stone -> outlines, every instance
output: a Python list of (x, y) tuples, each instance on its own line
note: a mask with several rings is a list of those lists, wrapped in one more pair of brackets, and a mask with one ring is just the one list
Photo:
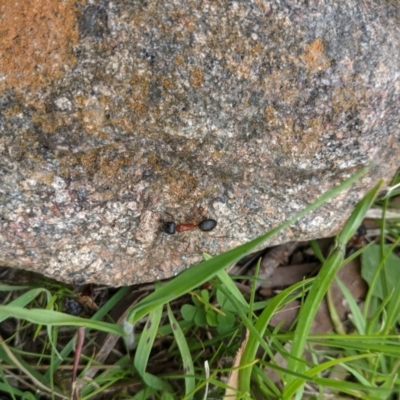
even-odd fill
[[(398, 166), (399, 151), (400, 59), (400, 6), (397, 2), (341, 0), (335, 2), (255, 1), (113, 1), (32, 0), (25, 3), (3, 0), (0, 6), (0, 265), (28, 269), (71, 284), (95, 283), (116, 286), (165, 279), (202, 260), (202, 252), (217, 254), (243, 243), (275, 227), (365, 165), (374, 165), (369, 174), (352, 188), (269, 241), (269, 245), (336, 234), (359, 199), (380, 178), (390, 179)], [(215, 229), (205, 233), (198, 229), (172, 234), (163, 233), (163, 222), (197, 224), (206, 218), (218, 221)]]

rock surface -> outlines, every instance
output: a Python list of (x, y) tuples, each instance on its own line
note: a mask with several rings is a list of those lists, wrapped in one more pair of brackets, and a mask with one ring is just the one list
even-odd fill
[[(0, 264), (36, 271), (60, 280), (77, 284), (92, 282), (117, 286), (166, 278), (201, 260), (202, 252), (216, 254), (255, 237), (283, 221), (368, 163), (376, 166), (355, 188), (277, 236), (271, 244), (330, 235), (338, 231), (357, 200), (381, 177), (390, 178), (398, 165), (400, 134), (399, 114), (400, 96), (400, 4), (390, 2), (343, 0), (335, 2), (255, 1), (91, 1), (86, 4), (69, 0), (36, 0), (18, 4), (13, 0), (2, 0), (0, 10)], [(217, 228), (209, 233), (194, 230), (173, 235), (162, 232), (162, 221), (198, 222), (206, 217), (218, 220)]]

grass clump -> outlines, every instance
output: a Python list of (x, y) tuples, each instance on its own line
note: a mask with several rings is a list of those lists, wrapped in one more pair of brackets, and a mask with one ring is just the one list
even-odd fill
[[(65, 313), (65, 299), (75, 297), (70, 288), (55, 284), (50, 288), (8, 285), (0, 285), (3, 301), (0, 310), (1, 329), (6, 322), (15, 326), (1, 339), (0, 350), (1, 367), (0, 390), (12, 398), (147, 399), (298, 399), (354, 398), (359, 399), (395, 399), (400, 389), (399, 371), (400, 349), (398, 327), (400, 312), (400, 267), (398, 254), (399, 236), (399, 219), (385, 217), (395, 206), (399, 193), (394, 181), (390, 191), (375, 203), (375, 209), (382, 210), (382, 218), (378, 218), (376, 240), (356, 246), (355, 252), (349, 253), (349, 244), (368, 214), (382, 186), (380, 181), (360, 202), (327, 253), (317, 241), (311, 245), (315, 259), (319, 259), (321, 264), (318, 273), (286, 286), (269, 298), (259, 296), (257, 279), (250, 279), (246, 290), (226, 269), (272, 236), (336, 195), (360, 178), (362, 171), (339, 186), (281, 226), (245, 245), (213, 258), (205, 255), (205, 262), (188, 270), (166, 283), (156, 284), (152, 292), (148, 294), (148, 287), (107, 290), (104, 302), (86, 305), (86, 313), (76, 317)], [(347, 285), (337, 277), (341, 268), (355, 260), (361, 260), (361, 273), (368, 285), (368, 290), (362, 300), (358, 299)], [(334, 329), (321, 333), (313, 328), (324, 302)], [(332, 291), (334, 281), (348, 308), (346, 319), (341, 315), (333, 298)], [(299, 309), (288, 326), (284, 320), (275, 323), (276, 316), (293, 306)], [(125, 345), (120, 339), (121, 335), (126, 338)], [(258, 261), (256, 272), (261, 268)]]

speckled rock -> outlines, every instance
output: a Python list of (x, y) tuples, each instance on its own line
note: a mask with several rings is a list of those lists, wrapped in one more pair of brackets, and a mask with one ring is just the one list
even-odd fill
[[(381, 177), (390, 178), (398, 165), (400, 134), (400, 27), (398, 2), (341, 0), (333, 2), (255, 1), (113, 1), (32, 0), (28, 2), (1, 1), (0, 10), (0, 264), (36, 271), (60, 280), (80, 284), (86, 282), (103, 283), (116, 286), (170, 277), (200, 260), (203, 252), (216, 254), (255, 237), (283, 221), (366, 164), (376, 165), (353, 189), (282, 233), (270, 244), (332, 235), (339, 229), (358, 199)], [(163, 221), (197, 223), (206, 217), (216, 219), (219, 225), (207, 234), (197, 229), (172, 235), (163, 232)]]

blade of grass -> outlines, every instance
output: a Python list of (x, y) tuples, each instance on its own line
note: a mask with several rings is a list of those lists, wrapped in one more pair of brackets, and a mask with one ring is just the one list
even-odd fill
[[(365, 318), (367, 318), (367, 316), (370, 311), (370, 305), (373, 294), (376, 286), (379, 279), (386, 279), (386, 274), (382, 273), (386, 262), (389, 257), (394, 251), (400, 242), (400, 236), (389, 248), (387, 252), (383, 254), (383, 255), (377, 268), (372, 280), (365, 300), (364, 309), (363, 313)], [(371, 323), (368, 322), (367, 331), (370, 332), (371, 327)], [(391, 297), (390, 292), (388, 296), (382, 296), (387, 298)], [(385, 245), (384, 248), (388, 248)]]
[(27, 286), (17, 286), (4, 284), (0, 284), (0, 291), (8, 291), (6, 292), (12, 291), (16, 291), (28, 289), (31, 287)]
[(253, 313), (255, 301), (255, 297), (257, 288), (257, 280), (259, 273), (262, 258), (260, 257), (257, 262), (254, 274), (254, 276), (256, 279), (252, 280), (251, 287), (251, 291), (249, 305), (249, 314), (248, 316), (251, 320)]
[(387, 313), (386, 318), (384, 322), (384, 335), (397, 330), (397, 323), (399, 319), (400, 311), (400, 285), (396, 285), (393, 291), (392, 299), (389, 303), (387, 309)]
[(361, 170), (340, 184), (321, 196), (318, 200), (306, 207), (301, 211), (297, 213), (282, 224), (263, 235), (247, 243), (191, 268), (185, 271), (138, 303), (128, 314), (127, 320), (132, 323), (137, 321), (147, 314), (154, 308), (160, 305), (170, 302), (214, 277), (218, 272), (237, 261), (247, 254), (282, 230), (288, 227), (298, 220), (317, 208), (344, 190), (348, 188), (357, 181), (368, 171), (369, 167), (361, 169)]
[(122, 326), (105, 322), (95, 321), (73, 316), (63, 313), (55, 311), (39, 309), (27, 309), (20, 307), (5, 305), (7, 306), (0, 306), (0, 319), (4, 319), (11, 317), (27, 320), (36, 324), (59, 326), (84, 326), (106, 332), (120, 335), (124, 334)]
[[(12, 306), (23, 307), (30, 303), (32, 301), (37, 297), (43, 293), (45, 293), (47, 297), (47, 298), (51, 297), (51, 293), (46, 289), (42, 288), (37, 288), (33, 289), (28, 291), (29, 292), (24, 293), (17, 298), (12, 301), (7, 305), (2, 307), (8, 307)], [(7, 318), (13, 315), (9, 315), (5, 314), (4, 316), (0, 315), (0, 322), (1, 322), (6, 318)]]
[(153, 309), (149, 316), (144, 328), (138, 344), (137, 349), (134, 360), (134, 365), (139, 375), (143, 378), (145, 374), (151, 350), (157, 333), (161, 318), (162, 314), (163, 306), (158, 307)]
[[(226, 271), (222, 270), (218, 272), (217, 276), (220, 281), (224, 286), (237, 301), (238, 302), (246, 309), (248, 309), (249, 305), (245, 299), (243, 295), (233, 281), (231, 277)], [(249, 315), (249, 318), (251, 318), (251, 315)]]
[(171, 387), (163, 380), (151, 374), (146, 372), (146, 370), (152, 347), (157, 334), (162, 314), (163, 307), (162, 305), (153, 309), (149, 316), (139, 341), (134, 360), (134, 365), (138, 373), (149, 388), (156, 390), (163, 390), (171, 393)]
[(10, 385), (7, 378), (6, 377), (2, 368), (0, 368), (0, 374), (4, 383), (0, 382), (0, 390), (1, 390), (11, 396), (13, 400), (16, 400), (14, 393), (22, 397), (23, 396), (23, 392), (15, 388)]
[(53, 393), (63, 399), (67, 399), (70, 398), (57, 391), (54, 391), (54, 389), (47, 386), (44, 382), (43, 376), (33, 369), (25, 362), (21, 362), (17, 356), (13, 354), (13, 353), (1, 337), (0, 339), (0, 345), (2, 349), (3, 349), (9, 362), (13, 364), (21, 371), (39, 388), (45, 392), (49, 393)]
[(350, 292), (346, 285), (344, 285), (340, 279), (336, 276), (336, 281), (345, 298), (350, 309), (352, 315), (351, 320), (360, 335), (367, 333), (365, 332), (366, 326), (366, 322), (358, 305), (356, 301)]
[[(305, 373), (305, 374), (310, 382), (315, 382), (314, 377), (324, 371), (329, 369), (333, 366), (356, 360), (374, 356), (370, 354), (362, 354), (360, 355), (350, 356), (327, 361), (312, 368)], [(292, 399), (296, 392), (300, 389), (304, 382), (304, 378), (296, 378), (293, 382), (285, 387), (283, 399)]]
[[(130, 287), (122, 287), (89, 319), (84, 321), (98, 321), (106, 316), (107, 313), (115, 307), (115, 305), (125, 297), (131, 289)], [(60, 352), (61, 357), (65, 358), (72, 352), (74, 339), (71, 339), (63, 348)], [(56, 359), (58, 360), (54, 360), (54, 371), (58, 368), (61, 363), (61, 359)], [(48, 371), (43, 375), (49, 380), (49, 375), (51, 371), (49, 368)], [(85, 325), (89, 333), (89, 326), (85, 324)]]
[[(255, 359), (258, 348), (265, 341), (258, 338), (263, 337), (267, 328), (269, 321), (281, 306), (292, 300), (293, 293), (299, 292), (300, 289), (312, 282), (314, 278), (311, 278), (297, 283), (284, 290), (274, 297), (273, 297), (259, 317), (254, 327), (256, 334), (255, 334), (250, 330), (249, 338), (241, 360), (241, 366), (247, 365), (249, 367), (241, 369), (239, 376), (239, 389), (241, 392), (248, 393), (250, 392), (250, 385), (252, 369), (251, 361)], [(269, 351), (268, 347), (266, 350)]]
[(318, 244), (316, 240), (311, 240), (310, 243), (311, 247), (314, 252), (315, 255), (321, 263), (323, 263), (325, 259)]
[[(328, 288), (337, 272), (343, 264), (345, 256), (345, 246), (348, 240), (353, 236), (357, 229), (361, 224), (365, 214), (371, 206), (383, 183), (381, 179), (376, 186), (371, 190), (366, 195), (356, 207), (342, 230), (337, 237), (336, 242), (336, 246), (328, 258), (324, 262), (318, 275), (314, 281), (306, 299), (300, 310), (296, 329), (293, 341), (291, 354), (293, 358), (289, 359), (288, 369), (297, 372), (303, 372), (299, 367), (303, 364), (298, 361), (302, 355), (306, 341), (310, 331), (313, 320), (320, 304)], [(287, 381), (287, 388), (294, 381), (294, 377), (288, 374)], [(285, 398), (287, 389), (286, 386), (283, 392)]]
[[(186, 396), (193, 391), (195, 387), (194, 370), (193, 361), (191, 355), (190, 350), (183, 332), (176, 320), (171, 309), (170, 305), (168, 303), (167, 307), (169, 320), (171, 325), (175, 340), (181, 354), (184, 369), (185, 379), (185, 394)], [(192, 396), (186, 397), (188, 400), (192, 399)]]

